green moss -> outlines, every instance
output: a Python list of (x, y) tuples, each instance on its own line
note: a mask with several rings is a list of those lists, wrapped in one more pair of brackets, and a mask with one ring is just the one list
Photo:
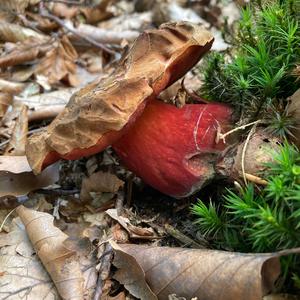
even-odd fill
[[(275, 111), (276, 120), (273, 127), (280, 126), (284, 123), (278, 123), (278, 114), (283, 115), (285, 111), (282, 105), (287, 97), (293, 94), (300, 86), (300, 81), (292, 72), (300, 61), (300, 32), (298, 4), (297, 0), (277, 1), (255, 1), (241, 11), (241, 18), (233, 38), (233, 47), (230, 53), (212, 53), (207, 56), (200, 71), (204, 78), (200, 93), (208, 99), (232, 104), (243, 121), (247, 122), (257, 118), (264, 118), (270, 115), (270, 111)], [(285, 135), (287, 131), (279, 131)]]
[[(260, 191), (256, 190), (253, 185), (249, 184), (245, 189), (238, 193), (228, 190), (218, 208), (213, 204), (206, 204), (200, 200), (192, 207), (192, 211), (196, 216), (201, 232), (213, 241), (214, 246), (221, 249), (227, 249), (245, 252), (269, 252), (296, 247), (300, 247), (300, 152), (293, 146), (285, 143), (281, 148), (279, 153), (274, 154), (274, 162), (269, 164), (265, 174), (268, 184)], [(287, 258), (283, 258), (283, 277), (285, 281), (285, 288), (291, 289), (291, 278), (295, 278), (294, 287), (297, 287), (297, 282), (299, 282), (300, 256), (292, 256)]]

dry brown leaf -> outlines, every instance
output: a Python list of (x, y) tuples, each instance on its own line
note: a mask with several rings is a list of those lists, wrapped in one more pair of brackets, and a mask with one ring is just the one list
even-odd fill
[(57, 181), (59, 177), (59, 170), (58, 165), (54, 165), (46, 169), (39, 175), (34, 175), (28, 163), (26, 156), (0, 156), (0, 197), (7, 196), (20, 196), (25, 195), (31, 191), (45, 187), (49, 186)]
[(7, 81), (9, 80), (0, 79), (0, 92), (3, 92), (8, 93), (14, 95), (19, 94), (26, 86), (25, 84), (17, 82)]
[(90, 84), (73, 95), (65, 110), (55, 119), (45, 131), (31, 137), (26, 150), (30, 163), (35, 172), (39, 172), (47, 165), (61, 158), (74, 159), (99, 152), (119, 137), (119, 132), (127, 123), (140, 115), (146, 103), (150, 96), (157, 95), (164, 89), (186, 73), (210, 48), (213, 42), (213, 38), (209, 32), (194, 24), (185, 22), (163, 24), (159, 29), (144, 32), (135, 42), (128, 53), (123, 58), (115, 72), (108, 78)]
[(291, 130), (294, 135), (294, 137), (293, 139), (296, 145), (300, 148), (300, 89), (299, 89), (289, 98), (289, 102), (287, 112), (293, 119), (295, 128)]
[(33, 5), (39, 2), (41, 0), (1, 0), (0, 3), (0, 11), (5, 11), (14, 13), (18, 13), (20, 14), (24, 13), (29, 4)]
[[(146, 246), (136, 245), (121, 245), (120, 247), (112, 243), (115, 253), (114, 265), (119, 269), (114, 277), (123, 284), (136, 297), (143, 299), (168, 299), (168, 295), (172, 294), (176, 294), (189, 299), (196, 296), (198, 299), (215, 300), (245, 300), (260, 300), (271, 291), (277, 278), (280, 273), (280, 267), (279, 256), (300, 252), (299, 248), (276, 253), (256, 254), (237, 253), (221, 251)], [(155, 295), (151, 298), (144, 293), (149, 293), (150, 288)]]
[(27, 139), (28, 129), (28, 109), (26, 105), (22, 104), (14, 126), (10, 140), (5, 149), (4, 154), (4, 155), (23, 156), (25, 155), (25, 147)]
[(13, 132), (14, 128), (17, 123), (18, 118), (22, 111), (24, 107), (24, 104), (20, 102), (14, 100), (12, 106), (10, 110), (7, 110), (6, 114), (4, 116), (1, 121), (0, 134), (5, 137), (10, 138)]
[(30, 240), (36, 252), (55, 284), (60, 295), (64, 299), (90, 299), (93, 292), (96, 281), (96, 271), (94, 267), (89, 268), (85, 275), (82, 270), (93, 263), (92, 257), (89, 257), (90, 251), (90, 245), (85, 242), (70, 240), (66, 234), (53, 225), (53, 218), (50, 214), (38, 212), (19, 205), (17, 212), (25, 226)]
[(13, 98), (11, 94), (7, 93), (0, 92), (0, 121), (5, 114), (9, 106), (11, 105)]
[(129, 234), (130, 238), (145, 239), (152, 239), (159, 238), (151, 227), (147, 228), (139, 227), (132, 224), (130, 220), (126, 217), (121, 215), (118, 215), (117, 209), (109, 209), (105, 211), (109, 216), (120, 224)]
[(33, 37), (27, 39), (21, 43), (16, 44), (13, 48), (3, 54), (0, 59), (0, 67), (4, 68), (9, 66), (13, 66), (21, 64), (32, 61), (44, 55), (54, 47), (53, 44), (54, 40), (49, 37), (46, 41), (38, 39)]
[(37, 75), (42, 75), (46, 77), (49, 84), (51, 85), (57, 83), (63, 79), (67, 79), (71, 86), (75, 86), (79, 83), (76, 78), (76, 67), (75, 61), (77, 58), (77, 53), (68, 39), (66, 35), (61, 40), (56, 42), (54, 46), (39, 63), (36, 67), (34, 73)]
[[(96, 193), (98, 200), (103, 203), (111, 199), (125, 183), (115, 175), (110, 173), (105, 173), (100, 171), (93, 174), (89, 177), (83, 179), (82, 184), (80, 195), (80, 199), (83, 201), (91, 201), (94, 197), (90, 193)], [(101, 201), (101, 197), (105, 193), (110, 193), (110, 198), (106, 197)]]
[(56, 107), (61, 106), (65, 106), (69, 100), (72, 95), (77, 89), (73, 88), (66, 88), (51, 92), (47, 93), (44, 93), (24, 98), (18, 97), (18, 96), (15, 98), (28, 106), (30, 111), (33, 111), (41, 109), (45, 109), (53, 106)]
[(19, 26), (21, 25), (5, 22), (1, 21), (3, 22), (0, 22), (0, 41), (9, 42), (15, 43), (20, 41), (24, 41), (29, 38), (35, 38), (41, 41), (45, 41), (48, 40), (48, 37), (33, 30), (25, 27)]
[(11, 232), (7, 234), (0, 233), (0, 292), (1, 290), (0, 299), (23, 299), (38, 300), (42, 299), (47, 300), (53, 300), (58, 299), (59, 296), (53, 283), (38, 258), (27, 236), (24, 226), (19, 218), (13, 219), (13, 227)]

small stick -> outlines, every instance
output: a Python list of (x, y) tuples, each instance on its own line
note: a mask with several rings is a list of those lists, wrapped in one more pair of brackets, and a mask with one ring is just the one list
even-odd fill
[(244, 173), (246, 179), (254, 183), (259, 185), (263, 185), (265, 186), (269, 183), (264, 179), (259, 177), (248, 173)]
[(245, 156), (247, 147), (251, 137), (254, 132), (255, 132), (257, 124), (259, 123), (257, 121), (251, 129), (247, 137), (247, 138), (243, 147), (242, 154), (242, 165), (241, 163), (242, 167), (242, 172), (245, 185), (247, 185), (247, 179), (245, 173)]
[(200, 244), (196, 242), (192, 239), (182, 233), (176, 229), (172, 226), (168, 224), (167, 223), (164, 227), (167, 233), (171, 235), (173, 237), (178, 240), (183, 244), (192, 246), (194, 248), (202, 249), (207, 248), (208, 244), (206, 240), (204, 239), (200, 242), (204, 244)]
[(2, 232), (4, 226), (9, 217), (16, 209), (15, 207), (14, 209), (9, 212), (4, 219), (1, 225), (0, 226), (0, 232)]
[(103, 291), (102, 290), (104, 285), (105, 279), (106, 281), (108, 277), (110, 272), (112, 258), (113, 256), (113, 251), (111, 246), (109, 242), (107, 242), (105, 246), (105, 248), (103, 254), (100, 259), (101, 259), (100, 268), (99, 267), (98, 277), (96, 285), (95, 292), (93, 298), (93, 300), (99, 300), (101, 297)]
[(257, 121), (252, 122), (235, 128), (223, 134), (222, 133), (218, 133), (216, 138), (216, 142), (217, 144), (220, 140), (221, 138), (223, 141), (224, 144), (225, 142), (225, 137), (239, 130), (243, 130), (247, 127), (252, 126), (250, 125), (255, 125), (261, 122), (261, 120), (257, 120)]
[(115, 205), (117, 212), (118, 215), (121, 215), (123, 210), (124, 198), (124, 191), (120, 191), (117, 193), (117, 197)]
[(51, 14), (44, 9), (40, 9), (40, 14), (41, 16), (49, 19), (52, 20), (65, 29), (73, 34), (95, 46), (112, 55), (116, 54), (115, 53), (115, 52), (104, 45), (95, 41), (89, 37), (81, 35), (81, 34), (69, 27), (59, 18)]

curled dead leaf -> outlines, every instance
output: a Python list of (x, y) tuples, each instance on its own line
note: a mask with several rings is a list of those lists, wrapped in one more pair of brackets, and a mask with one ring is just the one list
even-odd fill
[(5, 114), (8, 108), (12, 102), (13, 98), (11, 94), (2, 92), (0, 92), (0, 121)]
[(53, 300), (58, 298), (59, 296), (55, 287), (47, 273), (43, 267), (29, 240), (24, 226), (18, 217), (13, 220), (13, 228), (8, 234), (0, 233), (0, 279), (1, 299), (23, 299), (25, 294), (27, 298), (33, 300), (38, 300), (42, 299)]
[[(121, 245), (120, 247), (112, 243), (115, 253), (114, 264), (119, 270), (115, 273), (115, 278), (125, 285), (126, 288), (136, 297), (143, 299), (168, 299), (168, 295), (175, 294), (188, 298), (197, 297), (197, 299), (216, 300), (222, 299), (223, 300), (245, 300), (260, 300), (271, 291), (280, 272), (279, 256), (295, 253), (299, 253), (300, 249), (293, 249), (276, 253), (254, 254), (226, 252), (222, 251), (159, 247), (135, 245)], [(151, 296), (148, 296), (152, 290)]]
[(115, 72), (108, 78), (90, 84), (73, 95), (65, 110), (56, 118), (44, 132), (32, 136), (29, 140), (26, 152), (32, 168), (38, 173), (46, 166), (61, 158), (70, 159), (76, 159), (83, 156), (87, 156), (101, 151), (120, 137), (122, 129), (140, 115), (150, 96), (157, 95), (164, 89), (186, 73), (210, 48), (213, 42), (213, 38), (209, 32), (194, 24), (185, 22), (163, 24), (159, 29), (146, 31), (136, 40), (128, 54), (124, 56)]
[(42, 173), (38, 175), (34, 175), (28, 163), (26, 156), (0, 156), (0, 197), (9, 196), (20, 196), (25, 195), (34, 190), (49, 186), (57, 181), (59, 177), (59, 170), (57, 164), (45, 169)]
[(87, 243), (79, 243), (68, 240), (68, 236), (53, 225), (53, 218), (50, 214), (38, 212), (19, 205), (17, 212), (25, 226), (28, 236), (44, 266), (53, 280), (62, 299), (83, 299), (92, 293), (96, 282), (95, 268), (88, 268), (88, 274), (84, 274), (82, 270), (88, 265), (92, 263), (92, 258), (87, 262), (86, 256), (89, 252), (86, 247)]
[(1, 23), (0, 21), (0, 40), (6, 42), (11, 42), (15, 43), (20, 41), (24, 41), (27, 39), (32, 37), (42, 41), (48, 40), (48, 37), (33, 30), (25, 27), (23, 27), (17, 24), (10, 23), (2, 21)]
[(53, 39), (47, 39), (46, 41), (38, 39), (35, 37), (30, 37), (22, 42), (17, 44), (11, 49), (10, 49), (3, 54), (0, 59), (0, 67), (4, 68), (9, 66), (13, 66), (21, 64), (32, 61), (44, 55), (53, 48)]
[(28, 127), (28, 109), (26, 105), (22, 104), (12, 132), (12, 135), (8, 144), (5, 149), (4, 154), (5, 155), (24, 156), (25, 154), (25, 147), (27, 139)]
[(46, 77), (49, 84), (51, 85), (56, 83), (63, 79), (67, 79), (72, 86), (76, 86), (78, 83), (76, 79), (76, 67), (75, 61), (77, 58), (77, 52), (68, 39), (66, 35), (61, 40), (54, 43), (54, 47), (48, 52), (47, 52), (45, 56), (39, 63), (36, 67), (34, 73), (37, 75), (42, 75)]
[[(101, 197), (103, 193), (110, 193), (112, 198), (124, 184), (125, 183), (116, 176), (116, 175), (109, 173), (100, 172), (96, 172), (89, 177), (83, 179), (82, 184), (80, 195), (80, 199), (83, 201), (91, 201), (93, 198), (91, 194), (92, 193), (97, 193), (97, 197), (101, 202)], [(103, 200), (107, 200), (107, 197), (106, 199)]]
[(110, 209), (106, 210), (106, 212), (109, 216), (120, 224), (128, 233), (131, 239), (152, 239), (158, 238), (157, 234), (154, 231), (151, 227), (141, 227), (133, 225), (128, 217), (121, 215), (118, 214), (117, 209)]

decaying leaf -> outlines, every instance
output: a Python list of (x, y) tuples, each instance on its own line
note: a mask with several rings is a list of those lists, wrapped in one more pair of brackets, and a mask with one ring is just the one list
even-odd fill
[(30, 3), (32, 5), (37, 3), (41, 0), (1, 0), (0, 3), (0, 10), (14, 13), (24, 13), (25, 10)]
[(110, 242), (113, 248), (115, 253), (113, 263), (119, 270), (114, 277), (125, 286), (126, 289), (129, 290), (132, 295), (140, 299), (145, 300), (157, 300), (156, 294), (154, 294), (146, 281), (145, 276), (146, 275), (142, 268), (136, 260), (131, 254), (127, 254), (123, 249), (113, 242)]
[(24, 226), (19, 218), (13, 219), (13, 227), (11, 232), (7, 234), (0, 233), (0, 299), (25, 299), (38, 300), (42, 299), (47, 300), (53, 300), (58, 299), (59, 296), (54, 285), (37, 256), (29, 240)]
[(7, 81), (9, 80), (0, 79), (0, 91), (3, 92), (8, 93), (14, 95), (19, 94), (26, 86), (25, 84), (17, 82)]
[(2, 21), (1, 23), (0, 21), (0, 40), (2, 41), (15, 43), (20, 41), (24, 41), (29, 38), (35, 38), (41, 40), (48, 40), (48, 37), (33, 30), (29, 28), (23, 27), (17, 24), (10, 23)]
[[(277, 253), (255, 254), (237, 253), (221, 251), (146, 246), (136, 245), (123, 245), (120, 247), (112, 243), (115, 251), (114, 265), (119, 269), (115, 276), (134, 296), (143, 299), (168, 299), (168, 295), (173, 294), (179, 295), (188, 299), (195, 297), (198, 299), (215, 300), (240, 300), (260, 300), (271, 291), (274, 286), (275, 281), (280, 273), (280, 269), (279, 256), (294, 253), (299, 253), (300, 249), (293, 249)], [(150, 287), (154, 295), (149, 296)]]
[(118, 209), (109, 209), (105, 211), (109, 216), (120, 224), (128, 233), (130, 237), (130, 238), (143, 239), (152, 239), (159, 238), (151, 227), (146, 228), (133, 225), (130, 220), (126, 216), (118, 215), (117, 210)]
[[(53, 218), (50, 214), (38, 212), (19, 205), (17, 212), (26, 228), (27, 233), (32, 244), (36, 252), (55, 284), (60, 295), (64, 299), (90, 299), (94, 289), (96, 281), (96, 271), (94, 267), (89, 267), (94, 263), (90, 251), (89, 246), (86, 242), (70, 240), (66, 234), (53, 225)], [(84, 274), (83, 270), (87, 270)]]
[(213, 42), (213, 38), (209, 32), (194, 24), (186, 22), (164, 24), (157, 29), (144, 32), (135, 42), (128, 53), (122, 60), (112, 76), (94, 83), (90, 84), (73, 95), (65, 110), (55, 119), (45, 131), (34, 135), (30, 138), (26, 152), (32, 168), (38, 173), (46, 166), (61, 158), (74, 159), (99, 152), (118, 138), (122, 134), (121, 130), (141, 114), (148, 99), (152, 96), (157, 95), (164, 89), (186, 73), (210, 48)]
[(24, 156), (25, 154), (25, 147), (27, 139), (28, 127), (28, 109), (26, 105), (22, 104), (12, 132), (12, 135), (8, 144), (5, 149), (4, 154), (5, 155)]
[(76, 79), (76, 66), (75, 61), (77, 58), (77, 53), (68, 39), (67, 36), (63, 36), (63, 37), (60, 41), (56, 41), (53, 48), (49, 51), (36, 67), (34, 73), (37, 75), (42, 75), (46, 77), (49, 84), (51, 85), (56, 83), (63, 79), (67, 79), (72, 86), (75, 86), (79, 83)]
[(53, 48), (53, 44), (54, 40), (52, 39), (42, 40), (32, 37), (27, 39), (22, 43), (17, 44), (11, 49), (3, 54), (0, 59), (0, 67), (4, 67), (13, 66), (29, 62), (44, 55)]
[[(82, 184), (80, 195), (80, 199), (83, 201), (89, 201), (93, 199), (91, 192), (97, 194), (97, 199), (101, 202), (106, 202), (107, 200), (112, 198), (125, 183), (116, 176), (116, 175), (109, 173), (100, 172), (96, 172), (89, 177), (83, 179)], [(106, 197), (101, 201), (101, 197), (105, 193), (109, 193), (110, 197), (108, 198)]]
[(28, 163), (26, 156), (0, 156), (0, 197), (7, 196), (20, 196), (25, 195), (31, 191), (44, 187), (46, 187), (54, 183), (58, 180), (59, 174), (59, 170), (57, 164), (45, 169), (42, 173), (38, 175), (34, 175)]
[(12, 96), (11, 94), (7, 93), (0, 92), (0, 119), (4, 116), (9, 106), (12, 102), (13, 97)]

